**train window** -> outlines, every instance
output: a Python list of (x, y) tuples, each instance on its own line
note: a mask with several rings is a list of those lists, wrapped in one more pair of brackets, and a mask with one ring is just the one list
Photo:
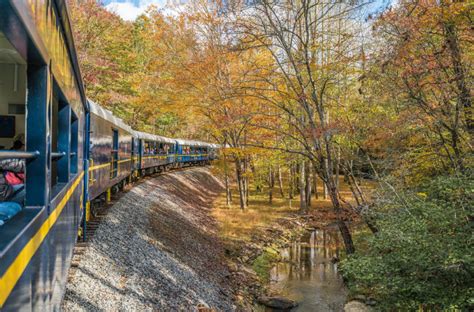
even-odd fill
[(146, 155), (150, 155), (154, 154), (154, 148), (155, 150), (154, 143), (155, 142), (149, 141), (145, 141), (145, 149), (144, 154)]
[(112, 130), (113, 140), (112, 153), (111, 158), (111, 162), (110, 177), (113, 178), (117, 177), (118, 173), (118, 160), (119, 140), (119, 135), (118, 130), (114, 129)]
[[(77, 118), (73, 117), (73, 113), (69, 104), (67, 103), (63, 94), (56, 83), (54, 81), (53, 88), (53, 99), (49, 115), (51, 127), (51, 148), (50, 152), (51, 174), (50, 181), (52, 197), (56, 196), (70, 180), (70, 173), (72, 172), (71, 157), (72, 149), (74, 144), (73, 139), (72, 128), (75, 121), (77, 124)], [(77, 146), (77, 139), (75, 143)]]

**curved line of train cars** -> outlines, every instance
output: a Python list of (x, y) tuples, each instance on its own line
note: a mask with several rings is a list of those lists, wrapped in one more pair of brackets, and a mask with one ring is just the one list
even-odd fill
[(167, 138), (133, 130), (109, 111), (86, 99), (78, 64), (65, 0), (1, 0), (0, 5), (0, 39), (8, 41), (9, 47), (22, 58), (26, 67), (26, 84), (25, 151), (0, 150), (0, 159), (24, 159), (26, 163), (25, 176), (25, 192), (21, 210), (0, 227), (0, 307), (1, 311), (58, 310), (64, 293), (73, 250), (80, 230), (86, 227), (90, 207), (114, 191), (118, 191), (126, 183), (145, 175), (177, 167), (205, 164), (216, 157), (218, 145), (201, 142)]

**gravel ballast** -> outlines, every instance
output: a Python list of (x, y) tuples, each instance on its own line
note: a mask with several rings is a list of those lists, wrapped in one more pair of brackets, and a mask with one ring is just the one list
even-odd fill
[(97, 230), (68, 284), (63, 304), (64, 311), (197, 311), (198, 305), (204, 305), (219, 311), (234, 311), (228, 270), (224, 263), (224, 250), (217, 235), (217, 224), (210, 214), (212, 202), (222, 190), (222, 183), (213, 176), (207, 168), (195, 168), (181, 171), (177, 171), (146, 179), (121, 197), (110, 209), (106, 217)]

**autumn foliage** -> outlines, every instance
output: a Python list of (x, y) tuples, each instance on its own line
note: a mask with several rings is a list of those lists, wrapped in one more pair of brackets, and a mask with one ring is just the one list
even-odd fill
[[(472, 264), (462, 255), (466, 250), (457, 245), (465, 237), (472, 218), (472, 203), (464, 207), (442, 203), (449, 197), (465, 205), (473, 196), (462, 184), (472, 183), (473, 153), (472, 65), (473, 59), (472, 4), (466, 1), (402, 0), (391, 6), (368, 14), (369, 4), (363, 2), (283, 1), (231, 2), (190, 1), (179, 14), (165, 14), (155, 6), (131, 23), (107, 11), (95, 0), (69, 0), (79, 58), (88, 96), (105, 106), (137, 129), (167, 136), (206, 140), (222, 144), (221, 163), (227, 190), (227, 205), (234, 203), (229, 185), (236, 182), (238, 191), (238, 206), (245, 211), (252, 192), (267, 192), (270, 203), (274, 196), (297, 198), (302, 215), (313, 209), (311, 198), (321, 196), (329, 199), (348, 254), (344, 271), (356, 290), (376, 296), (393, 306), (381, 304), (381, 310), (468, 308), (466, 287), (456, 284), (456, 292), (442, 292), (446, 281), (437, 276), (428, 286), (428, 290), (420, 290), (422, 279), (429, 279), (431, 263), (446, 274), (457, 268), (456, 276), (464, 280), (472, 273)], [(345, 216), (349, 209), (370, 229), (369, 250), (358, 250), (346, 225)], [(413, 269), (397, 261), (413, 250), (411, 244), (427, 245), (418, 255), (425, 255)], [(353, 197), (349, 200), (340, 195), (340, 180), (347, 184)], [(366, 180), (378, 186), (369, 191), (361, 186)], [(452, 232), (452, 240), (443, 239), (437, 231)], [(430, 258), (430, 251), (445, 250), (443, 256)], [(391, 273), (396, 285), (382, 277), (385, 271)], [(319, 195), (315, 184), (323, 182), (325, 192)], [(459, 188), (447, 187), (442, 181), (450, 181)], [(404, 225), (403, 233), (397, 231), (397, 223)], [(416, 215), (414, 223), (405, 212)], [(395, 244), (405, 234), (407, 241)], [(436, 244), (427, 241), (427, 236), (437, 240)], [(398, 264), (404, 271), (393, 269)], [(446, 192), (439, 196), (440, 188)]]

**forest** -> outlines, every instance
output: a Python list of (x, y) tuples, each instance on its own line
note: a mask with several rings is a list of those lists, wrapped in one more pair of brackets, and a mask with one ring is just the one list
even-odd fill
[[(81, 70), (88, 97), (110, 110), (134, 128), (159, 135), (216, 142), (222, 146), (217, 167), (226, 183), (226, 205), (245, 211), (254, 193), (264, 196), (270, 205), (277, 198), (293, 201), (301, 215), (318, 208), (315, 203), (318, 198), (327, 198), (344, 246), (340, 270), (351, 292), (375, 297), (381, 310), (472, 310), (474, 306), (473, 210), (474, 206), (473, 149), (474, 124), (472, 103), (474, 47), (473, 3), (469, 1), (435, 0), (400, 0), (396, 2), (295, 0), (225, 1), (192, 0), (172, 13), (152, 6), (134, 21), (126, 21), (96, 0), (68, 0)], [(353, 234), (346, 221), (350, 213), (367, 229), (362, 236)], [(343, 185), (350, 193), (341, 196)]]

